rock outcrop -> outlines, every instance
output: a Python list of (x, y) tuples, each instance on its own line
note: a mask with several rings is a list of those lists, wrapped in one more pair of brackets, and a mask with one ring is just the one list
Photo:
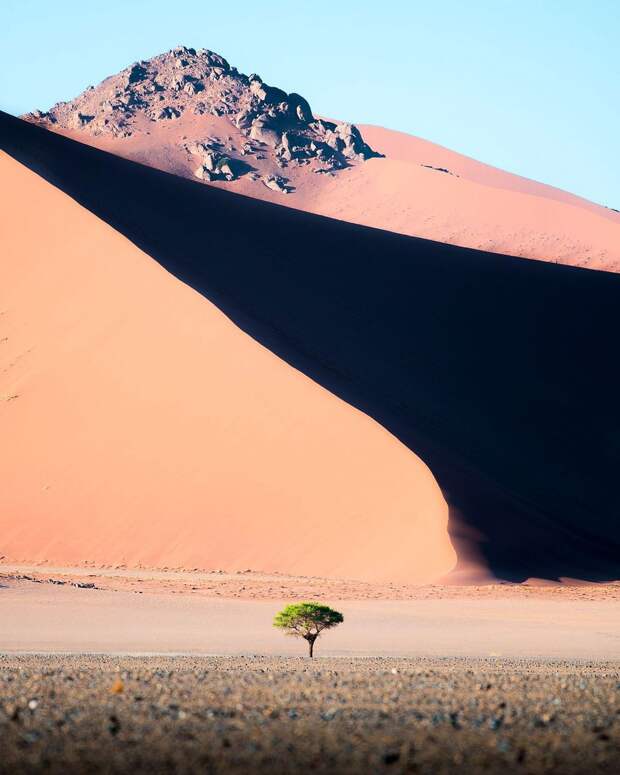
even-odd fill
[[(240, 149), (232, 148), (227, 153), (212, 143), (197, 143), (185, 146), (188, 153), (198, 156), (200, 162), (193, 174), (202, 181), (230, 181), (253, 169), (248, 163), (239, 166), (237, 156), (271, 157), (280, 169), (292, 163), (303, 165), (315, 160), (314, 172), (331, 173), (378, 155), (364, 141), (358, 129), (350, 124), (339, 124), (315, 118), (307, 99), (296, 93), (289, 93), (266, 83), (256, 74), (245, 76), (215, 52), (180, 46), (149, 60), (134, 63), (117, 75), (109, 77), (96, 87), (90, 87), (72, 101), (58, 103), (46, 112), (38, 110), (24, 116), (28, 120), (54, 128), (83, 131), (94, 136), (130, 137), (150, 133), (159, 122), (172, 122), (185, 115), (225, 117), (249, 141)], [(258, 179), (274, 191), (291, 191), (278, 175), (259, 175)]]

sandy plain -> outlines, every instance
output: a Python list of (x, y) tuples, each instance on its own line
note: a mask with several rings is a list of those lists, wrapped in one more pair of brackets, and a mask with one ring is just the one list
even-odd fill
[(0, 652), (71, 652), (239, 655), (304, 655), (305, 642), (284, 637), (270, 625), (274, 615), (285, 602), (316, 598), (343, 611), (346, 624), (323, 636), (316, 650), (327, 656), (487, 657), (588, 659), (599, 660), (620, 658), (620, 588), (619, 584), (566, 586), (515, 585), (390, 587), (316, 578), (293, 578), (280, 575), (129, 571), (37, 568), (28, 572), (5, 566), (0, 575), (0, 600), (4, 622), (0, 637)]
[[(543, 584), (536, 580), (523, 584), (397, 586), (247, 572), (237, 574), (114, 568), (62, 568), (4, 565), (0, 572), (0, 773), (144, 772), (289, 773), (311, 770), (326, 773), (404, 772), (612, 773), (620, 760), (620, 584)], [(345, 613), (345, 624), (321, 637), (313, 661), (305, 656), (305, 642), (285, 637), (271, 626), (272, 617), (284, 602), (305, 596), (319, 597)]]

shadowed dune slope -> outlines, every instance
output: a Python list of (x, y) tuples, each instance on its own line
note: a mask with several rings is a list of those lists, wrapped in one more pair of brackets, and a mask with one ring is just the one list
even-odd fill
[[(620, 272), (620, 214), (563, 191), (502, 171), (420, 139), (392, 131), (363, 126), (364, 134), (387, 158), (372, 159), (329, 181), (323, 189), (307, 195), (301, 206), (316, 213), (370, 226), (466, 247), (597, 270)], [(296, 197), (290, 196), (291, 203), (295, 205)]]
[(177, 280), (125, 238), (54, 187), (4, 154), (0, 154), (0, 174), (2, 181), (0, 293), (0, 557), (68, 564), (135, 565), (236, 570), (252, 569), (377, 580), (428, 581), (449, 571), (456, 558), (447, 533), (448, 509), (427, 466), (381, 426), (283, 362), (244, 333), (207, 300)]
[[(230, 182), (214, 182), (209, 185), (321, 215), (404, 234), (482, 250), (605, 271), (620, 272), (620, 214), (559, 189), (497, 169), (414, 136), (370, 126), (362, 126), (363, 134), (386, 156), (356, 163), (334, 174), (314, 175), (308, 166), (288, 166), (284, 171), (296, 191), (287, 197), (246, 176)], [(183, 150), (190, 140), (202, 140), (207, 136), (231, 137), (238, 147), (247, 139), (225, 117), (183, 116), (173, 123), (161, 122), (127, 138), (90, 134), (88, 128), (77, 130), (51, 128), (79, 141), (123, 157), (195, 180), (196, 157)], [(263, 173), (277, 174), (283, 172), (263, 147), (260, 161), (245, 156)]]
[(617, 342), (620, 278), (615, 275), (484, 253), (349, 224), (231, 194), (129, 162), (4, 115), (0, 124), (3, 148), (123, 233), (171, 272), (218, 305), (238, 325), (291, 364), (380, 422), (427, 462), (451, 508), (451, 531), (464, 560), (471, 547), (494, 574), (506, 578), (548, 577), (615, 578), (620, 577), (620, 500), (616, 480), (620, 461)]

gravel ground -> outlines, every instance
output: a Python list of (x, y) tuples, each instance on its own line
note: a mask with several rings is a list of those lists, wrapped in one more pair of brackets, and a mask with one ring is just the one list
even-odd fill
[(0, 772), (101, 773), (296, 773), (310, 771), (322, 773), (478, 773), (611, 773), (620, 769), (620, 663), (548, 661), (446, 659), (334, 658), (186, 657), (34, 656), (0, 656)]

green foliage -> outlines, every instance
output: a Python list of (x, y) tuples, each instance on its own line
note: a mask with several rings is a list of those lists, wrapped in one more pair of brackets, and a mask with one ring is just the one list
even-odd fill
[(319, 603), (313, 602), (303, 602), (288, 605), (275, 616), (273, 623), (275, 627), (285, 630), (287, 635), (303, 638), (308, 641), (310, 649), (310, 656), (313, 656), (313, 643), (323, 630), (329, 629), (343, 622), (344, 618), (341, 613)]

